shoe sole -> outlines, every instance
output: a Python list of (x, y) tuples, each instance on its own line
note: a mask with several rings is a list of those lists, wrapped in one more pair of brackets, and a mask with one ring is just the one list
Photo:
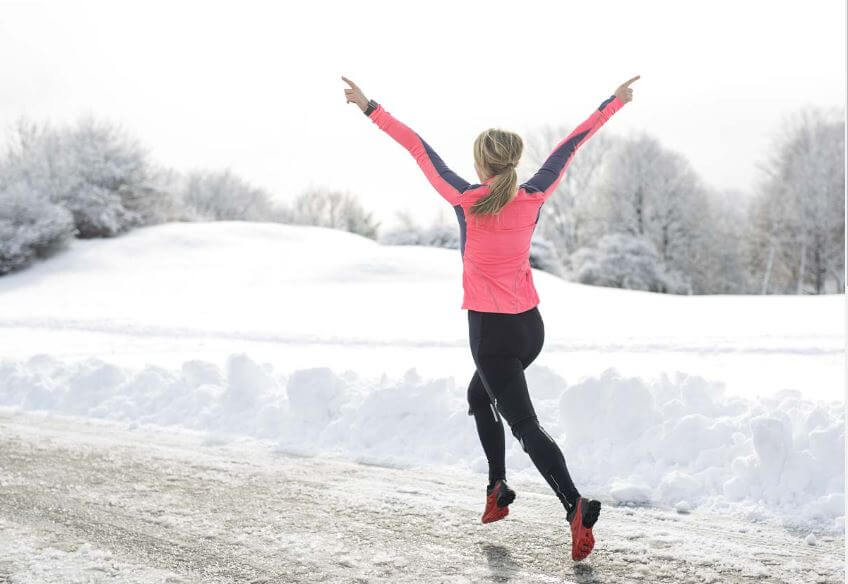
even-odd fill
[(509, 507), (504, 507), (495, 509), (494, 512), (488, 515), (481, 518), (482, 523), (489, 523), (500, 520), (507, 516), (509, 513)]
[(598, 519), (601, 507), (601, 502), (596, 500), (590, 500), (581, 497), (579, 504), (580, 506), (582, 526), (577, 534), (582, 548), (584, 544), (588, 544), (588, 551), (581, 550), (575, 554), (574, 541), (572, 544), (572, 559), (575, 561), (581, 561), (587, 557), (593, 551), (595, 542), (592, 532), (592, 528)]

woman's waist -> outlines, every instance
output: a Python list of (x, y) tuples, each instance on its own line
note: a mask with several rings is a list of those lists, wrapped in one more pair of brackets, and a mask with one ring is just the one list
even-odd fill
[(489, 318), (519, 318), (523, 316), (528, 316), (535, 313), (539, 313), (538, 304), (530, 308), (519, 312), (501, 312), (493, 310), (476, 310), (471, 308), (467, 308), (468, 313), (477, 316)]
[(463, 257), (463, 263), (464, 267), (494, 275), (501, 274), (513, 274), (518, 270), (529, 270), (531, 267), (529, 259), (529, 254), (524, 254), (508, 256), (504, 255), (486, 255), (470, 253), (466, 253)]

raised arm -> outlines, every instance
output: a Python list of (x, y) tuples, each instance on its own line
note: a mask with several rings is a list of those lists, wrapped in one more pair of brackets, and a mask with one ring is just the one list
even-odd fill
[(449, 168), (427, 142), (407, 126), (395, 118), (379, 104), (371, 99), (365, 113), (375, 124), (408, 150), (428, 180), (442, 197), (446, 199), (453, 207), (458, 204), (462, 192), (471, 184), (459, 176)]
[(450, 170), (427, 142), (422, 139), (416, 132), (394, 117), (378, 103), (372, 99), (366, 101), (358, 87), (351, 81), (346, 78), (341, 77), (353, 87), (345, 90), (349, 101), (354, 101), (373, 122), (407, 150), (413, 157), (427, 179), (442, 197), (446, 199), (453, 207), (458, 204), (462, 192), (471, 184)]
[(584, 122), (579, 125), (567, 136), (557, 144), (542, 166), (531, 179), (522, 184), (528, 192), (541, 192), (543, 199), (547, 199), (553, 192), (563, 177), (564, 173), (574, 156), (578, 148), (588, 140), (615, 113), (626, 103), (632, 100), (632, 90), (628, 86), (641, 76), (637, 75), (617, 88), (615, 93), (601, 103)]

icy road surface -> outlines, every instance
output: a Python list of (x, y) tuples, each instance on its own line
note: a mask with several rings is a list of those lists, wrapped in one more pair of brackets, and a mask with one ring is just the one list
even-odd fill
[(586, 561), (573, 563), (563, 512), (553, 495), (536, 485), (513, 482), (518, 496), (507, 519), (487, 526), (479, 522), (484, 497), (480, 474), (378, 467), (324, 458), (301, 458), (274, 451), (271, 444), (252, 440), (225, 442), (197, 433), (166, 431), (131, 425), (0, 410), (0, 583), (119, 582), (128, 583), (263, 582), (511, 582), (608, 583), (647, 582), (843, 582), (844, 538), (822, 537), (805, 543), (804, 536), (773, 525), (744, 523), (700, 513), (680, 514), (670, 510), (605, 506), (595, 530), (598, 544)]

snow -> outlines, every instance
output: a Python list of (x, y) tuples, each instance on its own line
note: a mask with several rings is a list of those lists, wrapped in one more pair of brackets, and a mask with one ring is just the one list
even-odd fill
[(11, 575), (12, 579), (5, 581), (26, 584), (67, 584), (71, 583), (90, 584), (120, 581), (144, 584), (176, 583), (184, 581), (163, 570), (117, 561), (109, 551), (94, 547), (88, 542), (80, 543), (58, 542), (49, 537), (38, 537), (24, 531), (7, 520), (0, 518), (0, 538), (3, 542), (2, 548), (4, 565), (0, 567), (0, 576), (6, 576), (5, 571), (8, 567), (16, 565), (22, 568), (19, 573)]
[[(486, 465), (464, 397), (473, 370), (461, 300), (461, 264), (458, 250), (382, 245), (358, 236), (325, 228), (234, 222), (150, 226), (111, 240), (75, 241), (63, 254), (0, 280), (0, 406), (205, 431), (208, 444), (225, 444), (238, 435), (272, 440), (281, 451), (304, 455), (342, 456), (355, 461), (400, 467), (453, 468), (485, 473)], [(721, 512), (749, 521), (767, 521), (822, 534), (844, 529), (844, 296), (683, 297), (582, 286), (534, 270), (546, 331), (545, 349), (526, 374), (542, 425), (561, 445), (580, 492), (617, 504)], [(507, 434), (507, 475), (544, 484), (519, 444)]]
[(821, 536), (814, 547), (803, 542), (807, 532), (794, 533), (775, 525), (741, 523), (733, 518), (696, 509), (685, 515), (666, 508), (605, 505), (593, 530), (598, 543), (588, 560), (574, 563), (570, 557), (570, 533), (562, 509), (546, 484), (514, 478), (510, 481), (518, 495), (505, 521), (481, 524), (485, 490), (473, 472), (454, 467), (400, 470), (328, 457), (298, 457), (274, 451), (267, 441), (241, 437), (223, 444), (208, 445), (204, 433), (172, 427), (142, 427), (120, 422), (0, 408), (0, 468), (13, 479), (0, 496), (0, 576), (14, 582), (423, 582), (631, 582), (740, 583), (752, 580), (790, 584), (843, 582), (843, 537)]

